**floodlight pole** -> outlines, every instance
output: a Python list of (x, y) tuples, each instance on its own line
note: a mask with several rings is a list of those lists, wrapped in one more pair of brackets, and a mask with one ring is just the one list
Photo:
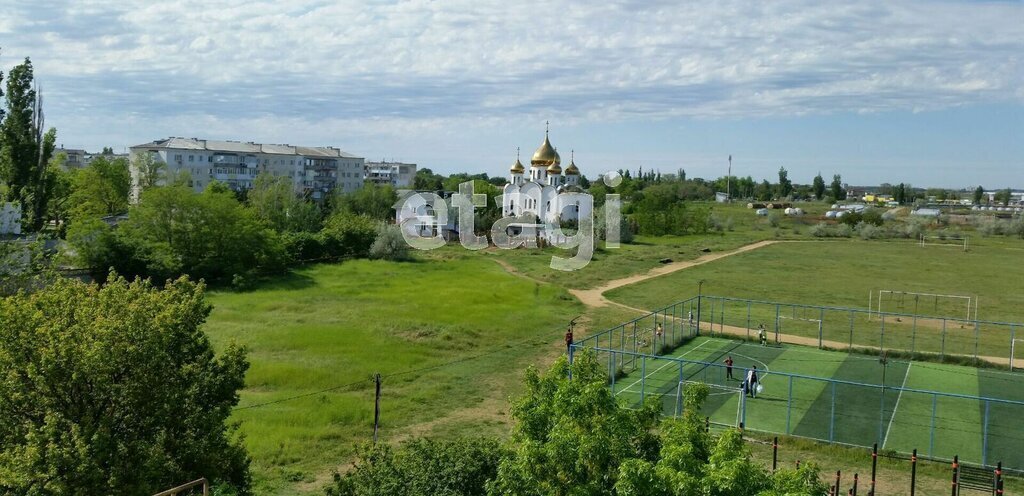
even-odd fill
[(731, 204), (731, 166), (732, 158), (730, 153), (728, 160), (729, 163), (727, 177), (727, 191), (726, 202)]

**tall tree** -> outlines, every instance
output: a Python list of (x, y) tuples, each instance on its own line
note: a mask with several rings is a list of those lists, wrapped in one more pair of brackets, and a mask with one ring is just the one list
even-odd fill
[(824, 196), (826, 188), (824, 180), (822, 176), (819, 172), (813, 180), (812, 190), (816, 200), (821, 200)]
[(248, 363), (243, 349), (231, 343), (216, 353), (201, 327), (210, 311), (202, 286), (180, 279), (159, 290), (147, 282), (115, 278), (102, 287), (60, 277), (33, 295), (22, 293), (0, 300), (0, 401), (0, 493), (34, 495), (86, 494), (134, 495), (149, 494), (202, 476), (246, 494), (249, 484), (249, 459), (227, 420), (238, 401)]
[(832, 197), (836, 200), (846, 200), (846, 192), (842, 184), (841, 175), (836, 174), (833, 176), (833, 180), (830, 185)]
[(984, 188), (980, 185), (974, 190), (973, 197), (973, 202), (975, 205), (979, 205), (982, 203), (982, 199), (984, 195)]
[(73, 212), (76, 217), (87, 216), (103, 216), (127, 212), (131, 182), (128, 161), (123, 158), (111, 160), (105, 157), (96, 157), (87, 167), (77, 171), (74, 180), (74, 189), (72, 195)]
[(52, 178), (47, 173), (47, 166), (53, 151), (56, 137), (56, 130), (43, 131), (45, 123), (42, 110), (42, 101), (33, 85), (34, 77), (31, 60), (27, 59), (10, 71), (7, 83), (6, 106), (6, 117), (0, 127), (0, 179), (7, 184), (6, 200), (22, 203), (26, 227), (30, 230), (37, 230), (41, 228), (45, 220), (50, 191), (49, 182)]
[(297, 196), (291, 179), (283, 176), (273, 176), (267, 173), (260, 173), (253, 182), (253, 187), (247, 191), (247, 202), (257, 216), (279, 232), (315, 232), (320, 230), (322, 217), (319, 207), (311, 201)]
[(784, 167), (780, 167), (778, 174), (779, 178), (778, 189), (778, 194), (779, 198), (783, 198), (787, 197), (791, 194), (793, 190), (793, 186), (791, 180), (788, 179), (788, 171)]

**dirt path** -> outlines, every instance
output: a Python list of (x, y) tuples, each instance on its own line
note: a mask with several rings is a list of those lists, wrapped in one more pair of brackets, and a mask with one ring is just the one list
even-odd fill
[(603, 285), (593, 289), (583, 290), (569, 289), (571, 293), (587, 306), (594, 307), (601, 307), (613, 304), (639, 311), (638, 309), (615, 303), (605, 298), (604, 293), (613, 289), (700, 265), (726, 257), (750, 251), (780, 242), (775, 240), (765, 240), (740, 247), (731, 251), (707, 254), (693, 260), (674, 262), (655, 268), (643, 274), (639, 274), (607, 282)]

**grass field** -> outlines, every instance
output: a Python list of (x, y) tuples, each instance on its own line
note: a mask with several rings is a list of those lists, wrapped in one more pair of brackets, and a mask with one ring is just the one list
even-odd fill
[[(317, 265), (295, 271), (292, 275), (249, 292), (216, 291), (208, 297), (214, 308), (205, 329), (217, 346), (232, 340), (248, 346), (252, 364), (234, 420), (239, 420), (252, 458), (257, 494), (318, 493), (333, 471), (349, 460), (357, 444), (371, 439), (373, 412), (372, 373), (384, 374), (381, 439), (394, 440), (401, 436), (447, 432), (495, 434), (506, 433), (507, 396), (517, 387), (526, 365), (565, 350), (560, 344), (565, 321), (584, 312), (580, 304), (562, 289), (508, 274), (495, 262), (477, 257), (409, 263), (353, 261), (335, 265)], [(396, 377), (386, 375), (438, 365), (454, 360), (466, 360), (451, 365)], [(356, 385), (329, 391), (322, 390), (352, 383)], [(486, 359), (471, 358), (492, 351)], [(610, 312), (609, 320), (623, 317)], [(438, 419), (455, 416), (451, 423)]]
[[(1024, 421), (1024, 404), (1005, 404), (993, 400), (987, 404), (954, 395), (979, 396), (1024, 402), (1024, 374), (943, 364), (889, 360), (884, 368), (877, 357), (819, 350), (800, 346), (766, 347), (738, 340), (698, 337), (672, 353), (683, 361), (654, 357), (632, 363), (612, 385), (615, 395), (634, 405), (649, 397), (660, 398), (665, 414), (676, 414), (679, 382), (698, 381), (714, 385), (704, 413), (717, 423), (736, 425), (741, 419), (749, 429), (863, 446), (877, 442), (880, 448), (908, 453), (916, 448), (922, 455), (950, 459), (955, 455), (974, 463), (1002, 461), (1006, 466), (1024, 470)], [(757, 398), (744, 400), (739, 388), (746, 369), (757, 366), (764, 390)], [(728, 355), (735, 359), (734, 381), (727, 378), (723, 362)], [(936, 391), (950, 395), (918, 393), (909, 389)], [(602, 360), (613, 359), (604, 353)], [(684, 361), (714, 363), (709, 365)]]

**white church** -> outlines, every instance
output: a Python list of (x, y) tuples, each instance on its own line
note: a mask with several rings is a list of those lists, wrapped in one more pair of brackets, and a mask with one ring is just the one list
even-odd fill
[(535, 215), (540, 223), (558, 223), (558, 221), (577, 221), (581, 215), (588, 216), (590, 212), (581, 212), (579, 202), (568, 195), (560, 198), (559, 194), (565, 192), (583, 192), (579, 185), (580, 173), (572, 157), (570, 163), (563, 173), (560, 156), (556, 148), (552, 146), (546, 130), (544, 141), (534, 153), (530, 162), (529, 175), (525, 175), (526, 169), (518, 158), (510, 169), (510, 179), (503, 189), (503, 216)]

